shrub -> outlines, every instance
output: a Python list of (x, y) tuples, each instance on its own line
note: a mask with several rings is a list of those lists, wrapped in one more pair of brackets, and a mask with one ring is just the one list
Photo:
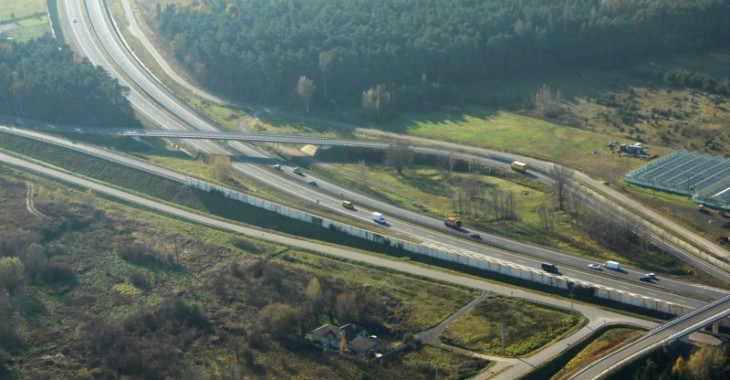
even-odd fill
[(24, 266), (18, 257), (5, 257), (0, 259), (0, 286), (12, 293), (19, 287), (22, 285), (24, 277)]
[(76, 276), (74, 270), (69, 266), (65, 264), (57, 263), (52, 262), (42, 267), (40, 271), (42, 280), (44, 283), (57, 284), (71, 284), (75, 282)]
[(131, 243), (133, 244), (124, 245), (119, 248), (119, 254), (122, 259), (128, 262), (141, 265), (150, 264), (162, 264), (164, 261), (159, 253), (156, 252), (152, 249), (140, 243)]
[(141, 272), (135, 271), (129, 275), (129, 279), (132, 284), (139, 289), (144, 290), (148, 290), (152, 287), (147, 276)]

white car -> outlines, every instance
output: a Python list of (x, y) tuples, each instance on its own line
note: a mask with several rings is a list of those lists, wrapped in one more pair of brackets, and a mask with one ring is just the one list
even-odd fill
[(649, 273), (645, 274), (645, 278), (646, 277), (650, 279), (656, 279), (656, 275), (653, 273)]
[(596, 264), (588, 264), (589, 269), (596, 270), (600, 271), (602, 269), (600, 265)]

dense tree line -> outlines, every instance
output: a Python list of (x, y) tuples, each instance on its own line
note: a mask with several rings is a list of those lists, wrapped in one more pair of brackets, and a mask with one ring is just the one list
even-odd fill
[(730, 41), (726, 28), (730, 23), (730, 4), (724, 0), (487, 0), (442, 1), (438, 0), (354, 0), (345, 2), (334, 0), (195, 0), (189, 6), (173, 5), (158, 7), (156, 19), (161, 33), (177, 56), (196, 77), (216, 90), (238, 99), (260, 101), (284, 101), (297, 94), (298, 78), (304, 77), (313, 82), (305, 103), (325, 105), (347, 101), (351, 104), (397, 101), (399, 108), (418, 107), (443, 97), (451, 84), (471, 83), (505, 75), (573, 66), (597, 64), (618, 65), (644, 56), (725, 45)]
[(126, 98), (127, 90), (101, 68), (94, 66), (86, 60), (80, 61), (68, 47), (64, 46), (59, 47), (57, 42), (48, 36), (25, 43), (5, 42), (0, 44), (0, 113), (58, 122), (91, 125), (98, 127), (138, 126), (131, 106)]

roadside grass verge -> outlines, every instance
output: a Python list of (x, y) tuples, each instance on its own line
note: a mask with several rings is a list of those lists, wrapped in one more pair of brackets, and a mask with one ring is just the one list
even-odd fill
[(539, 366), (528, 374), (520, 378), (520, 380), (540, 380), (549, 379), (554, 380), (567, 378), (568, 371), (573, 372), (582, 364), (588, 363), (591, 359), (595, 359), (595, 356), (602, 348), (604, 353), (620, 346), (635, 338), (646, 331), (632, 326), (612, 325), (599, 327), (590, 335), (577, 342), (557, 356)]
[(557, 339), (567, 332), (579, 325), (585, 320), (583, 316), (576, 313), (573, 318), (569, 312), (536, 304), (523, 300), (498, 296), (489, 298), (461, 317), (445, 329), (441, 336), (441, 342), (485, 354), (502, 355), (501, 346), (501, 323), (505, 322), (505, 355), (510, 356), (523, 356), (531, 353)]
[(596, 339), (583, 349), (556, 374), (550, 379), (557, 380), (562, 380), (568, 378), (584, 365), (592, 362), (604, 356), (622, 346), (638, 338), (644, 331), (633, 328), (625, 328), (619, 327), (606, 330)]

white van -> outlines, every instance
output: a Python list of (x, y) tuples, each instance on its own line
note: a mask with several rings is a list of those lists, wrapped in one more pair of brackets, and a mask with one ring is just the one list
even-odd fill
[(606, 261), (608, 262), (604, 263), (604, 267), (608, 269), (617, 270), (617, 271), (620, 270), (620, 263), (619, 263), (615, 261)]
[(374, 221), (378, 223), (384, 224), (386, 222), (384, 217), (383, 214), (382, 214), (378, 212), (374, 212), (370, 215), (372, 215), (373, 222)]

